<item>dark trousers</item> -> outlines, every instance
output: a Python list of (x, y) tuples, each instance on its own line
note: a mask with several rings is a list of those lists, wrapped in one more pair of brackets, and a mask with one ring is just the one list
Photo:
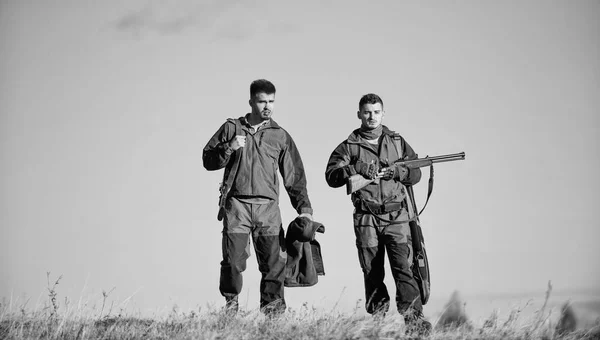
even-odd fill
[[(354, 212), (354, 227), (359, 259), (364, 277), (366, 308), (367, 312), (371, 314), (387, 312), (389, 308), (390, 298), (384, 279), (385, 273), (384, 267), (385, 255), (387, 251), (392, 274), (396, 285), (396, 301), (397, 309), (402, 315), (413, 311), (422, 311), (422, 307), (418, 285), (414, 279), (411, 268), (412, 262), (412, 247), (409, 223), (392, 224), (381, 221), (369, 213)], [(381, 215), (377, 215), (387, 220), (394, 221), (404, 221), (408, 219), (406, 208), (402, 210)]]
[(227, 203), (222, 236), (222, 254), (220, 282), (219, 288), (222, 295), (228, 300), (236, 299), (242, 290), (243, 280), (242, 273), (246, 268), (246, 261), (250, 255), (250, 239), (252, 239), (259, 269), (262, 275), (260, 285), (260, 302), (261, 310), (265, 312), (280, 312), (285, 311), (284, 286), (286, 258), (284, 234), (278, 202), (274, 200), (265, 204), (253, 204), (243, 202), (235, 198), (230, 198)]

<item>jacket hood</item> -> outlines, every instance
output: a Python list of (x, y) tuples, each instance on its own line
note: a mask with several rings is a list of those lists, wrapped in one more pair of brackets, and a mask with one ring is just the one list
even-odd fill
[(324, 225), (320, 223), (309, 219), (305, 217), (296, 217), (289, 225), (287, 231), (287, 238), (292, 240), (296, 240), (302, 242), (308, 242), (314, 240), (316, 232), (324, 233), (325, 229)]

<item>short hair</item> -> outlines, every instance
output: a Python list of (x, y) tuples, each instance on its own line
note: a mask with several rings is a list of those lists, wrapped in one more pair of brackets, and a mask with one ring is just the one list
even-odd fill
[(263, 92), (267, 94), (275, 94), (276, 92), (275, 86), (269, 81), (265, 79), (260, 79), (253, 81), (250, 86), (250, 96), (251, 98), (255, 96), (255, 94)]
[(364, 104), (373, 104), (380, 103), (382, 107), (382, 109), (384, 105), (382, 99), (377, 95), (372, 93), (368, 93), (370, 94), (363, 95), (360, 100), (359, 103), (359, 110), (361, 109)]

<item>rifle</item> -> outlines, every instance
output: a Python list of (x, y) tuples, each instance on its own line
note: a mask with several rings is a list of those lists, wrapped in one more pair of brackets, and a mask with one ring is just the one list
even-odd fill
[[(424, 158), (419, 158), (412, 160), (399, 160), (393, 163), (393, 165), (398, 165), (405, 166), (410, 169), (425, 167), (430, 166), (435, 163), (447, 162), (451, 161), (464, 160), (465, 158), (465, 152), (460, 152), (460, 153), (436, 156), (431, 157), (427, 156)], [(368, 179), (359, 174), (350, 176), (346, 185), (348, 195), (360, 189), (373, 182), (378, 181), (378, 179)]]

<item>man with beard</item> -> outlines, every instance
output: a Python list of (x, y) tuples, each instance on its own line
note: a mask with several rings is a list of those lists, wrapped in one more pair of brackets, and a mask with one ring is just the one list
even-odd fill
[(203, 165), (209, 171), (225, 168), (221, 194), (222, 206), (218, 217), (223, 220), (221, 272), (219, 290), (226, 300), (226, 309), (234, 314), (238, 309), (238, 296), (242, 289), (242, 273), (246, 267), (246, 261), (250, 255), (250, 238), (254, 244), (259, 269), (262, 275), (260, 285), (260, 301), (261, 311), (267, 314), (276, 315), (285, 312), (284, 285), (286, 260), (284, 232), (279, 207), (279, 182), (277, 171), (281, 174), (284, 186), (289, 196), (293, 207), (300, 216), (312, 220), (313, 211), (307, 193), (305, 172), (299, 152), (291, 136), (272, 119), (276, 92), (275, 87), (269, 80), (259, 79), (250, 84), (250, 104), (251, 112), (240, 118), (227, 120), (210, 139), (203, 151)]
[(360, 128), (353, 131), (346, 140), (339, 144), (330, 156), (326, 170), (326, 180), (329, 186), (335, 188), (346, 185), (350, 177), (357, 174), (374, 181), (351, 194), (351, 199), (355, 209), (353, 217), (359, 260), (364, 276), (364, 282), (367, 312), (376, 316), (383, 316), (389, 310), (390, 298), (384, 280), (384, 259), (387, 251), (392, 274), (396, 285), (396, 308), (404, 317), (408, 332), (417, 332), (423, 335), (430, 332), (431, 324), (424, 319), (419, 289), (411, 271), (412, 255), (406, 185), (413, 185), (419, 182), (421, 175), (420, 169), (410, 169), (392, 163), (398, 160), (410, 160), (418, 158), (410, 145), (398, 134), (381, 124), (385, 113), (381, 98), (375, 94), (366, 94), (360, 100), (357, 116), (361, 123)]

